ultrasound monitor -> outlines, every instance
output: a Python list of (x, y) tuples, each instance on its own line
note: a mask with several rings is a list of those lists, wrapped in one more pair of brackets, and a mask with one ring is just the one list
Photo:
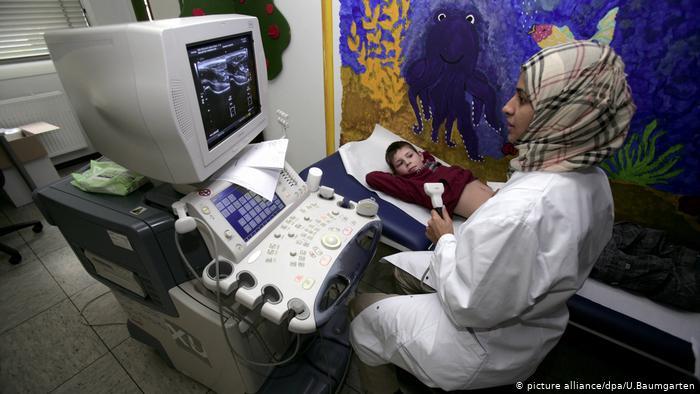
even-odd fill
[(212, 15), (47, 32), (45, 37), (58, 74), (66, 92), (90, 140), (100, 153), (129, 169), (159, 181), (176, 184), (189, 184), (203, 181), (225, 165), (267, 126), (267, 77), (264, 54), (257, 19), (249, 16), (235, 15)]

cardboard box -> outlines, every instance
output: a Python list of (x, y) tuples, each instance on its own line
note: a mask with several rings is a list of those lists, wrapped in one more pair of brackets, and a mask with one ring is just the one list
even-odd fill
[[(39, 134), (58, 130), (58, 127), (45, 122), (38, 122), (18, 127), (22, 130), (22, 137), (8, 142), (9, 147), (22, 165), (37, 188), (45, 186), (59, 179), (58, 173), (49, 158), (46, 150), (39, 139)], [(18, 207), (32, 202), (31, 190), (11, 161), (4, 149), (0, 149), (0, 168), (5, 178), (4, 190), (7, 195), (14, 205)]]

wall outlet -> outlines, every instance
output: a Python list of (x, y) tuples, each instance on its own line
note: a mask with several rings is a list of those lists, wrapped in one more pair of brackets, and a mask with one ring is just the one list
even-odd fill
[(284, 127), (287, 128), (289, 125), (288, 118), (289, 120), (289, 115), (285, 112), (279, 109), (276, 111), (277, 117), (277, 122)]

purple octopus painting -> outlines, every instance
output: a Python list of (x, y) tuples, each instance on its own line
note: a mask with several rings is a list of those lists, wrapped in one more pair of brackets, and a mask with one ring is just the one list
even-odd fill
[(425, 46), (423, 51), (410, 52), (405, 60), (404, 77), (408, 87), (408, 97), (416, 119), (413, 131), (419, 135), (424, 129), (423, 118), (432, 121), (432, 141), (438, 142), (439, 127), (444, 123), (446, 132), (445, 143), (453, 148), (456, 144), (452, 139), (452, 129), (455, 122), (470, 159), (475, 160), (483, 160), (479, 145), (479, 135), (476, 128), (483, 121), (488, 126), (477, 129), (497, 133), (502, 141), (503, 124), (498, 96), (487, 74), (480, 69), (478, 61), (481, 49), (478, 26), (484, 22), (477, 10), (469, 7), (454, 7), (443, 5), (432, 12), (431, 18), (424, 26)]

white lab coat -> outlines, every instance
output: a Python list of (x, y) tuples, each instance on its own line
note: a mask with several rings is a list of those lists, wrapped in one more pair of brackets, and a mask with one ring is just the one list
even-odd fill
[(434, 252), (404, 252), (388, 258), (402, 269), (419, 278), (430, 265), (426, 281), (437, 293), (393, 297), (382, 300), (363, 310), (351, 323), (351, 342), (359, 358), (368, 365), (392, 363), (410, 372), (428, 386), (451, 390), (503, 385), (527, 379), (558, 341), (568, 321), (567, 299), (579, 289), (612, 234), (613, 216), (613, 201), (606, 175), (598, 167), (564, 173), (516, 172), (503, 188), (482, 206), (453, 234), (444, 235), (438, 241)]

